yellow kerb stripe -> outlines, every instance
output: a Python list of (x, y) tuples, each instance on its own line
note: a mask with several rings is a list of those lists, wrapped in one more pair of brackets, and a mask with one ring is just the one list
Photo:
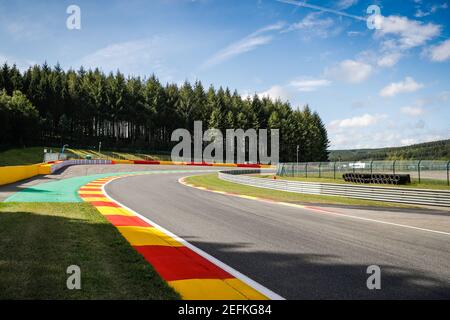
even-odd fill
[(247, 199), (249, 199), (254, 200), (259, 198), (256, 197), (243, 195), (239, 195), (239, 197)]
[(110, 202), (110, 199), (105, 197), (85, 197), (81, 199), (85, 201), (86, 202), (92, 202), (99, 201), (106, 202)]
[(134, 216), (134, 214), (125, 209), (121, 208), (109, 207), (102, 206), (100, 207), (96, 207), (97, 210), (103, 215), (117, 215), (130, 216)]
[(127, 240), (130, 244), (136, 246), (149, 245), (170, 246), (179, 247), (183, 246), (183, 245), (171, 237), (167, 235), (161, 231), (153, 227), (147, 227), (125, 226), (119, 226), (118, 229), (121, 233)]
[(171, 281), (168, 282), (175, 290), (181, 294), (183, 299), (190, 300), (246, 300), (250, 299), (255, 300), (267, 300), (268, 298), (238, 279), (233, 278), (224, 280), (218, 279), (191, 279)]
[(87, 191), (82, 190), (78, 191), (79, 194), (86, 195), (103, 195), (103, 192), (101, 191), (93, 191), (89, 190)]

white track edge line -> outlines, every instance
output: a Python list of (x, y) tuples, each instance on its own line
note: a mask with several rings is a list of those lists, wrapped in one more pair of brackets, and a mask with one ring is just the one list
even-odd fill
[(217, 266), (221, 268), (235, 277), (266, 296), (272, 300), (284, 300), (286, 299), (279, 295), (255, 281), (241, 273), (235, 269), (210, 255), (201, 249), (195, 246), (161, 226), (118, 201), (111, 197), (106, 191), (105, 187), (111, 182), (117, 179), (123, 178), (125, 177), (118, 177), (109, 181), (102, 186), (102, 190), (106, 197), (121, 206), (130, 211), (143, 220), (147, 222), (161, 231), (172, 237), (176, 240), (192, 250), (201, 256)]
[[(431, 229), (417, 227), (408, 225), (400, 224), (379, 220), (361, 217), (346, 214), (342, 213), (338, 213), (322, 209), (311, 207), (307, 205), (299, 205), (292, 203), (285, 202), (279, 201), (272, 201), (266, 200), (262, 198), (254, 197), (253, 199), (247, 198), (242, 195), (236, 194), (231, 194), (226, 192), (221, 194), (228, 196), (232, 196), (250, 200), (258, 201), (262, 202), (275, 204), (292, 207), (317, 212), (323, 214), (327, 214), (337, 216), (346, 217), (351, 219), (355, 219), (365, 221), (377, 223), (405, 228), (422, 231), (450, 236), (450, 233)], [(190, 176), (179, 178), (178, 182), (183, 185), (200, 190), (215, 193), (214, 190), (205, 189), (201, 189), (195, 186), (190, 186), (181, 180)]]

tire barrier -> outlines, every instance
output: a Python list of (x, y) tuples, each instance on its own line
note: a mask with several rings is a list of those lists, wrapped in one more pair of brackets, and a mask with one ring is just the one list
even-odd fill
[(347, 182), (366, 184), (386, 184), (399, 185), (403, 185), (411, 183), (411, 179), (409, 174), (382, 174), (376, 173), (372, 174), (364, 173), (343, 173), (343, 179)]
[(293, 181), (278, 179), (271, 179), (248, 176), (247, 174), (258, 173), (248, 170), (232, 170), (228, 171), (219, 171), (219, 178), (226, 181), (256, 187), (296, 193), (346, 197), (350, 198), (400, 203), (450, 207), (450, 191), (444, 190), (418, 189), (382, 186), (354, 185), (346, 184), (320, 183)]

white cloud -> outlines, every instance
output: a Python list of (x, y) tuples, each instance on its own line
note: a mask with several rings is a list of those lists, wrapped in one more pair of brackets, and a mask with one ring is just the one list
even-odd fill
[(340, 0), (337, 5), (338, 8), (341, 9), (346, 9), (358, 3), (358, 0)]
[(449, 99), (449, 92), (447, 91), (443, 91), (445, 92), (441, 92), (438, 96), (438, 99), (442, 102), (447, 102)]
[(387, 130), (382, 130), (366, 132), (365, 130), (355, 130), (330, 136), (331, 144), (331, 149), (348, 149), (371, 148), (396, 147), (439, 140), (448, 139), (450, 136), (445, 132), (441, 130), (436, 130), (428, 129), (421, 127), (423, 128), (409, 128), (407, 132), (401, 132), (397, 129)]
[(275, 100), (279, 99), (283, 101), (286, 101), (291, 99), (292, 95), (290, 91), (284, 87), (279, 85), (274, 85), (276, 86), (273, 86), (269, 89), (263, 92), (257, 94), (260, 98), (264, 97), (268, 97), (273, 100)]
[(323, 87), (327, 86), (331, 84), (331, 81), (324, 79), (311, 79), (307, 80), (293, 80), (288, 84), (293, 87), (298, 91), (307, 92), (309, 92), (314, 91), (322, 87)]
[(438, 113), (440, 108), (444, 108), (445, 103), (448, 101), (448, 92), (445, 91), (431, 96), (417, 98), (411, 105), (401, 108), (400, 111), (405, 114), (416, 117), (424, 114), (433, 110), (435, 114)]
[(448, 4), (446, 3), (444, 3), (440, 5), (433, 5), (428, 9), (430, 10), (423, 11), (420, 7), (416, 10), (415, 17), (421, 18), (424, 17), (428, 16), (434, 13), (440, 9), (446, 9), (448, 8)]
[(327, 38), (331, 35), (335, 35), (339, 33), (341, 29), (335, 27), (334, 20), (328, 17), (326, 18), (320, 19), (321, 13), (314, 12), (308, 14), (300, 21), (296, 23), (292, 24), (285, 30), (283, 32), (295, 31), (296, 30), (302, 31), (302, 36), (306, 39), (313, 37)]
[(240, 54), (251, 51), (255, 49), (259, 46), (269, 43), (272, 39), (272, 36), (258, 36), (256, 37), (250, 37), (233, 44), (220, 52), (205, 63), (208, 65), (214, 65), (229, 59)]
[(85, 56), (80, 60), (80, 64), (88, 68), (94, 68), (98, 67), (106, 72), (119, 70), (125, 74), (146, 75), (154, 71), (162, 81), (172, 81), (172, 75), (174, 70), (165, 63), (165, 59), (168, 53), (168, 47), (173, 52), (179, 52), (177, 45), (167, 43), (168, 39), (157, 36), (151, 38), (111, 44), (92, 53)]
[(422, 88), (424, 84), (418, 83), (411, 77), (406, 77), (403, 81), (392, 83), (383, 88), (380, 92), (380, 96), (385, 97), (392, 97), (400, 93), (408, 93), (416, 91)]
[(337, 65), (329, 69), (325, 70), (325, 74), (330, 77), (334, 78), (351, 83), (360, 83), (364, 81), (372, 74), (373, 70), (372, 66), (366, 63), (353, 60), (344, 60)]
[(391, 67), (397, 64), (397, 63), (400, 59), (402, 56), (402, 54), (398, 52), (393, 52), (395, 53), (389, 53), (381, 57), (377, 62), (378, 66), (383, 67)]
[(285, 24), (281, 22), (275, 24), (269, 25), (258, 30), (249, 35), (242, 39), (232, 44), (221, 50), (207, 60), (202, 66), (204, 68), (210, 67), (221, 63), (225, 61), (247, 52), (254, 50), (259, 47), (267, 44), (271, 42), (274, 36), (264, 34), (272, 31), (276, 31), (282, 29)]
[(348, 31), (347, 34), (349, 37), (353, 37), (357, 36), (364, 35), (364, 33), (360, 31)]
[[(256, 93), (259, 98), (267, 97), (274, 101), (277, 100), (286, 101), (291, 100), (292, 96), (293, 96), (293, 92), (286, 87), (281, 85), (274, 85), (267, 90), (262, 92)], [(254, 94), (253, 94), (248, 91), (244, 91), (241, 95), (242, 98), (245, 99), (249, 97), (252, 98)]]
[(379, 28), (374, 35), (374, 39), (381, 40), (380, 44), (379, 57), (375, 63), (380, 67), (390, 67), (395, 66), (408, 51), (414, 48), (426, 45), (427, 42), (440, 36), (442, 26), (432, 23), (428, 23), (426, 24), (420, 21), (408, 19), (407, 17), (399, 16), (386, 16), (379, 15), (375, 21)]
[(16, 41), (25, 41), (23, 40), (33, 41), (38, 40), (44, 38), (49, 35), (49, 30), (45, 26), (41, 19), (37, 19), (33, 14), (29, 15), (26, 14), (20, 15), (12, 13), (10, 9), (2, 8), (0, 6), (0, 29), (6, 32), (10, 37)]
[(426, 51), (427, 54), (432, 61), (438, 62), (442, 62), (448, 60), (450, 57), (450, 39), (444, 41), (437, 45), (433, 46), (427, 50)]
[(401, 145), (404, 146), (416, 144), (418, 143), (418, 139), (414, 138), (407, 138), (405, 139), (401, 139), (400, 142)]
[(310, 4), (306, 1), (298, 1), (296, 2), (288, 0), (276, 0), (276, 1), (285, 3), (293, 5), (298, 7), (302, 7), (320, 11), (320, 12), (329, 13), (340, 16), (344, 17), (348, 17), (357, 20), (366, 22), (366, 18), (359, 16), (350, 14), (343, 11), (342, 11), (327, 7), (325, 7), (313, 4)]
[(2, 65), (6, 63), (11, 66), (15, 64), (18, 69), (22, 72), (26, 71), (28, 68), (38, 63), (34, 62), (36, 61), (20, 59), (13, 57), (5, 55), (0, 54), (0, 65)]
[(392, 42), (392, 40), (387, 43), (391, 46), (395, 46), (401, 49), (408, 49), (423, 45), (428, 41), (439, 35), (441, 31), (441, 26), (431, 23), (425, 24), (415, 20), (411, 20), (406, 17), (398, 16), (387, 16), (389, 17), (380, 16), (378, 21), (381, 28), (376, 33), (377, 38), (390, 35), (397, 37), (396, 41)]
[(406, 106), (408, 107), (403, 107), (401, 108), (401, 112), (407, 115), (415, 117), (419, 116), (423, 114), (424, 114), (425, 110), (423, 108), (419, 107), (410, 107)]
[(329, 125), (331, 129), (344, 128), (358, 128), (356, 127), (362, 128), (366, 127), (371, 126), (378, 123), (381, 120), (387, 118), (387, 115), (383, 114), (377, 114), (373, 115), (369, 114), (363, 114), (365, 115), (339, 120), (335, 120), (331, 121)]
[(417, 9), (416, 14), (415, 12), (415, 17), (420, 18), (430, 15), (433, 12), (429, 11), (422, 11), (421, 9)]
[(427, 123), (422, 119), (423, 115), (429, 113), (430, 118), (436, 116), (436, 112), (432, 112), (430, 108), (432, 100), (436, 100), (436, 104), (446, 99), (446, 91), (436, 96), (418, 99), (407, 108), (398, 111), (411, 114), (407, 117), (395, 117), (391, 115), (369, 113), (343, 119), (327, 122), (327, 128), (332, 149), (346, 149), (369, 148), (391, 147), (444, 139), (450, 138), (450, 134), (445, 122), (440, 124), (433, 122)]
[[(307, 79), (299, 78), (293, 80), (286, 84), (281, 85), (279, 84), (271, 86), (268, 90), (257, 93), (258, 97), (262, 98), (267, 97), (274, 101), (278, 99), (282, 101), (289, 101), (294, 103), (299, 101), (293, 101), (296, 95), (296, 92), (310, 92), (329, 85), (331, 84), (331, 81), (324, 79)], [(245, 99), (248, 97), (254, 97), (249, 91), (245, 91), (240, 95)]]

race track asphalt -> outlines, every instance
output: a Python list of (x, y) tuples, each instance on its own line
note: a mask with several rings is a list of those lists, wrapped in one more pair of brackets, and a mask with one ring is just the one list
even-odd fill
[[(285, 206), (213, 193), (188, 187), (179, 183), (177, 179), (190, 174), (184, 173), (135, 176), (115, 180), (106, 186), (107, 193), (113, 198), (179, 236), (266, 287), (288, 299), (450, 299), (450, 215), (448, 211), (424, 209), (398, 209), (362, 208), (326, 206), (324, 211)], [(369, 290), (365, 283), (369, 276), (366, 272), (369, 265), (378, 265), (381, 269), (381, 290)]]
[(16, 193), (28, 188), (41, 184), (78, 177), (89, 176), (98, 174), (115, 173), (127, 172), (148, 171), (175, 170), (219, 170), (221, 169), (212, 167), (190, 166), (164, 165), (141, 165), (119, 164), (113, 165), (79, 165), (66, 167), (53, 174), (45, 175), (41, 175), (28, 179), (19, 181), (11, 184), (0, 186), (0, 201), (3, 201)]

